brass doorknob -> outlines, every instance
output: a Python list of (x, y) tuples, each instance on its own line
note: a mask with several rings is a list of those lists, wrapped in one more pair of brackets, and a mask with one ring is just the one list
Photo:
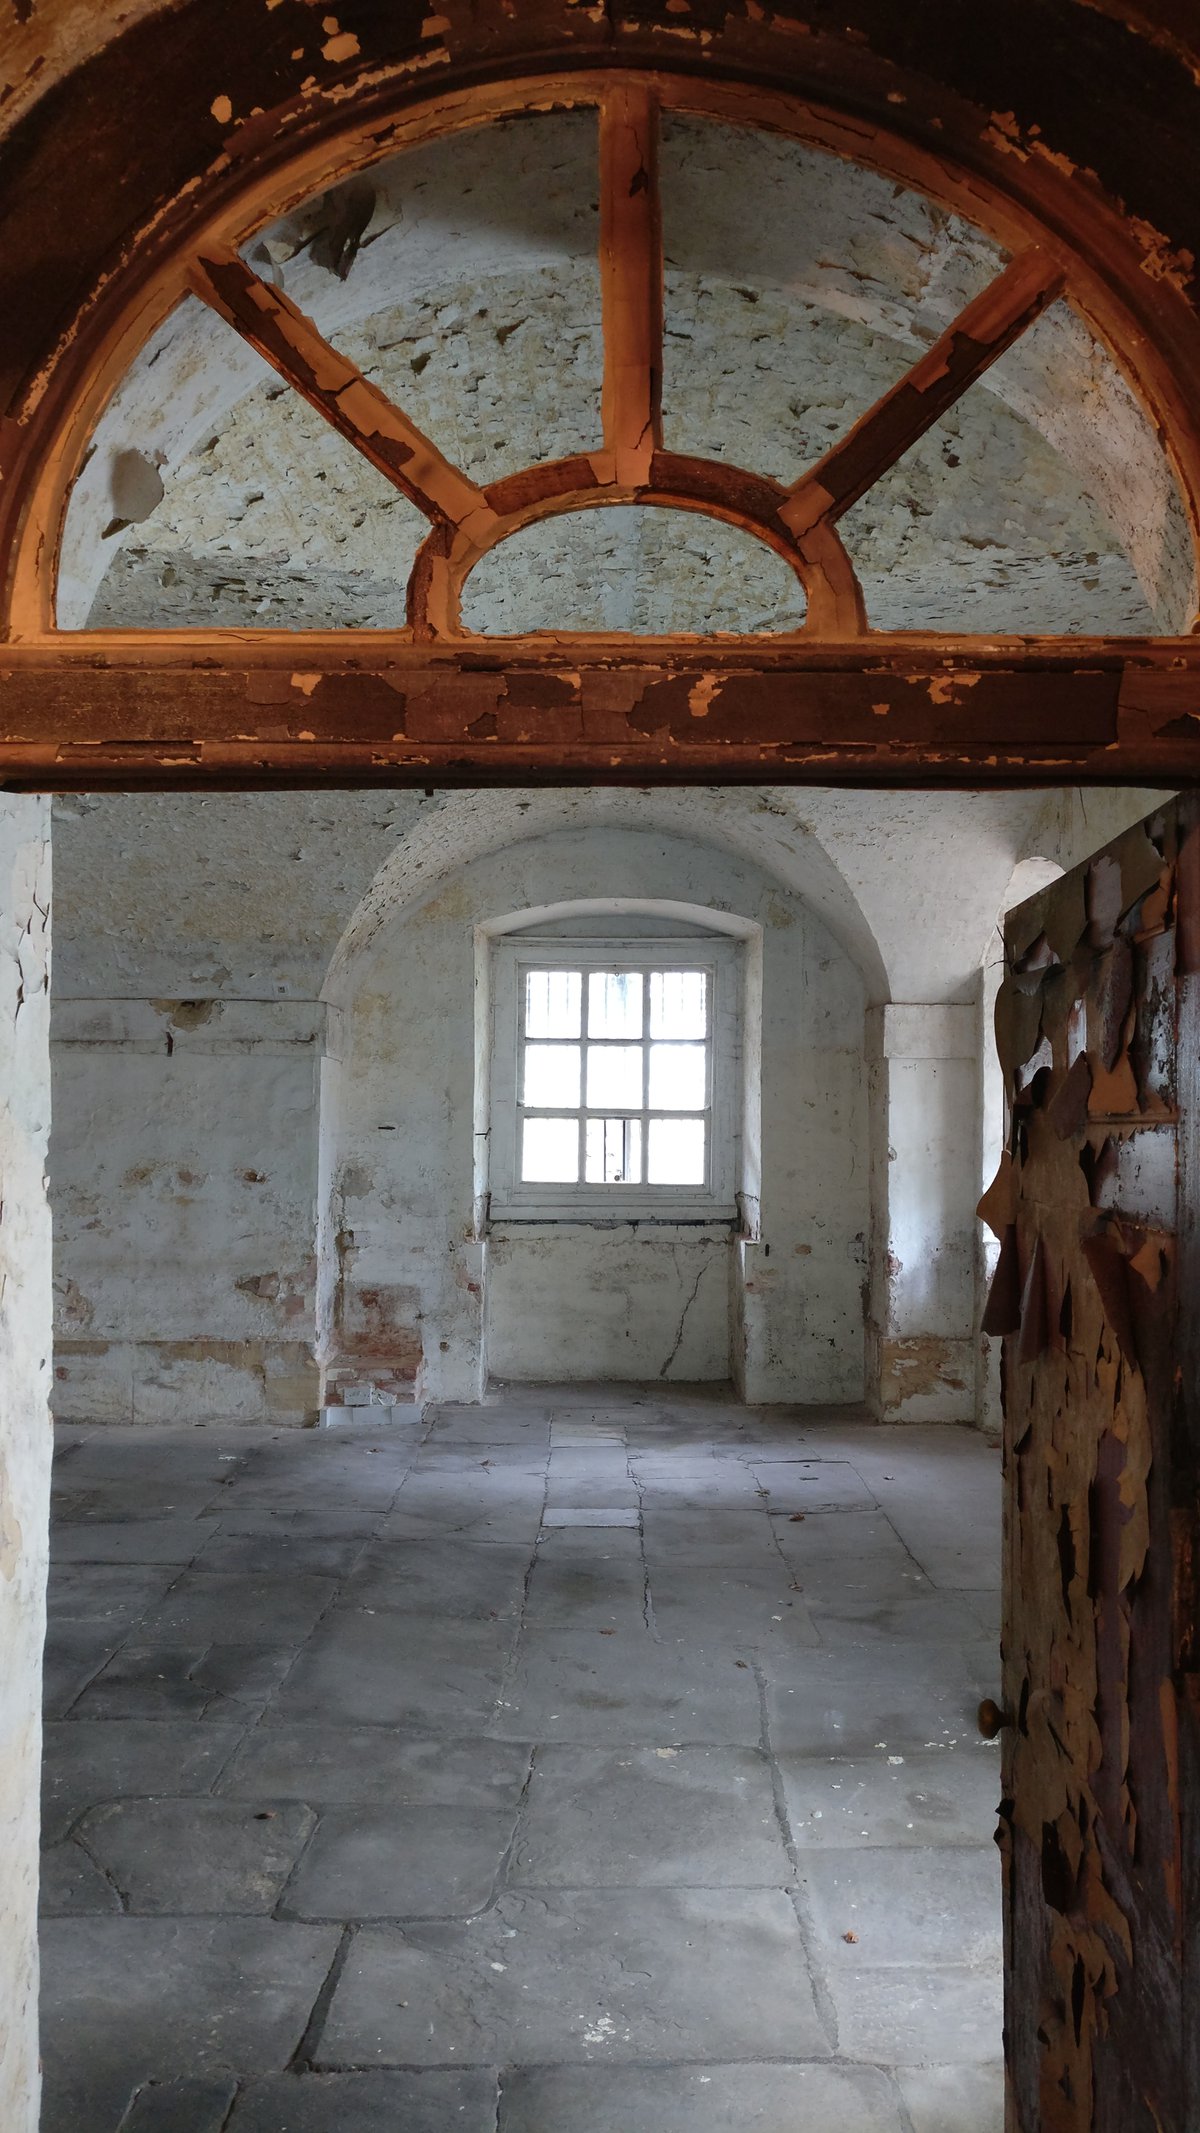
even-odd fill
[(977, 1721), (980, 1734), (987, 1740), (995, 1739), (1003, 1728), (1011, 1726), (1013, 1722), (1011, 1713), (1003, 1709), (993, 1699), (983, 1699), (978, 1708)]

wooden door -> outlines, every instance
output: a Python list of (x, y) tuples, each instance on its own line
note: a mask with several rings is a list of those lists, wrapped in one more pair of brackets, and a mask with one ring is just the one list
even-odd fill
[(1005, 1336), (1005, 1540), (1003, 1796), (998, 1836), (1004, 1860), (1008, 2133), (1196, 2133), (1200, 2126), (1198, 1917), (1200, 1913), (1197, 1607), (1200, 1324), (1196, 1212), (1200, 1181), (1200, 794), (1150, 818), (1010, 916), (996, 1032), (1011, 1103), (1011, 1147), (982, 1208), (1003, 1242), (986, 1325)]

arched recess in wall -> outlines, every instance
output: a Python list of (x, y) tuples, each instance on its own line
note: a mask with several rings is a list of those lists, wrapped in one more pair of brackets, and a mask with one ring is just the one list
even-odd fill
[[(745, 1370), (736, 1311), (744, 1251), (761, 1234), (762, 1132), (763, 922), (728, 909), (660, 895), (570, 898), (490, 916), (475, 932), (475, 1220), (485, 1247), (485, 1374), (498, 1377), (589, 1376), (742, 1379)], [(552, 1058), (564, 1048), (583, 1069), (577, 1087), (543, 1089), (546, 1101), (583, 1102), (574, 1166), (535, 1169), (535, 1176), (574, 1176), (574, 1184), (524, 1184), (516, 1099), (534, 1095), (516, 1059)], [(700, 980), (699, 1021), (686, 1016), (686, 1035), (703, 1040), (677, 1049), (707, 1057), (708, 1091), (654, 1087), (654, 1056), (676, 1048), (656, 1041), (653, 970), (694, 965), (684, 985)], [(525, 1020), (525, 988), (563, 985), (552, 972), (581, 965), (572, 1021), (582, 1042), (558, 1046), (514, 1041)], [(639, 1088), (623, 1090), (619, 1117), (596, 1116), (604, 1091), (593, 1086), (594, 1067), (605, 1057), (632, 1065)], [(655, 1133), (699, 1135), (700, 1168), (655, 1169)], [(701, 1103), (702, 1114), (656, 1120), (643, 1106)], [(575, 1120), (561, 1117), (540, 1122), (575, 1142)], [(588, 1309), (588, 1296), (613, 1300), (598, 1318)], [(605, 1028), (638, 1040), (606, 1044)]]
[(816, 831), (797, 820), (785, 798), (764, 787), (750, 812), (738, 796), (710, 789), (629, 791), (595, 788), (579, 791), (498, 791), (444, 794), (437, 808), (411, 827), (379, 870), (350, 917), (330, 961), (321, 996), (337, 1010), (356, 989), (356, 965), (381, 932), (475, 860), (513, 844), (566, 829), (594, 826), (618, 832), (656, 829), (667, 835), (706, 842), (765, 873), (816, 913), (861, 974), (868, 1000), (874, 1005), (889, 997), (889, 979), (880, 945), (855, 892)]
[[(862, 1286), (869, 1219), (864, 1034), (866, 987), (860, 967), (801, 896), (748, 857), (698, 835), (696, 817), (634, 824), (587, 811), (567, 825), (487, 848), (408, 883), (408, 894), (379, 906), (331, 974), (322, 1103), (320, 1349), (326, 1372), (442, 1398), (478, 1399), (485, 1383), (488, 1300), (502, 1244), (509, 1323), (539, 1251), (574, 1294), (601, 1299), (591, 1322), (593, 1375), (607, 1376), (604, 1327), (628, 1322), (623, 1295), (634, 1297), (642, 1325), (623, 1376), (736, 1375), (754, 1399), (859, 1400), (862, 1396)], [(758, 976), (749, 984), (748, 1051), (762, 1050), (762, 1131), (751, 1073), (739, 1118), (741, 1202), (683, 1225), (669, 1218), (576, 1223), (485, 1226), (479, 1148), (489, 1124), (476, 1110), (487, 1025), (483, 948), (509, 927), (569, 924), (669, 925), (735, 942), (751, 965), (762, 942), (764, 1016), (760, 1041)], [(711, 1315), (704, 1353), (674, 1335), (700, 1272), (723, 1329), (718, 1344)], [(577, 1324), (565, 1375), (586, 1350)]]

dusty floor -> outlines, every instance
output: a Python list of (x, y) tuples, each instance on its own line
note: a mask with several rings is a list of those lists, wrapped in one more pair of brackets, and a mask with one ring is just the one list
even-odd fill
[(260, 1435), (213, 1427), (62, 1432), (47, 1685), (44, 2133), (754, 2133), (998, 2133), (1001, 2123), (996, 1751), (976, 1738), (973, 1705), (997, 1687), (998, 1459), (966, 1430), (887, 1430), (738, 1409), (715, 1394), (611, 1389), (521, 1391), (394, 1429)]

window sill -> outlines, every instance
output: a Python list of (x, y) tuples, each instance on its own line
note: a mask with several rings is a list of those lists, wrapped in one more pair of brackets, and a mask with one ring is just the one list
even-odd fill
[(493, 1235), (500, 1231), (571, 1227), (609, 1230), (626, 1229), (710, 1231), (730, 1236), (741, 1234), (737, 1211), (688, 1208), (650, 1212), (643, 1210), (596, 1210), (566, 1209), (560, 1208), (493, 1209), (481, 1234)]

